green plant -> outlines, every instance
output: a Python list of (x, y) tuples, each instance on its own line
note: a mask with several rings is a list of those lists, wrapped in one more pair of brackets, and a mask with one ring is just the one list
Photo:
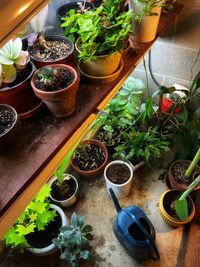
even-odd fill
[(22, 249), (29, 246), (26, 240), (26, 235), (35, 231), (36, 230), (40, 231), (44, 230), (46, 225), (48, 225), (49, 222), (53, 220), (56, 215), (56, 210), (52, 210), (50, 207), (49, 199), (50, 193), (50, 188), (48, 185), (44, 185), (42, 189), (39, 191), (37, 195), (31, 202), (20, 216), (17, 221), (10, 229), (7, 233), (4, 238), (5, 241), (7, 246), (22, 248)]
[(73, 213), (71, 217), (71, 224), (67, 226), (61, 227), (59, 236), (59, 237), (52, 240), (53, 244), (57, 246), (60, 249), (61, 253), (60, 258), (65, 260), (69, 262), (71, 267), (75, 267), (79, 266), (81, 260), (89, 260), (91, 257), (91, 253), (89, 250), (89, 241), (93, 239), (93, 235), (91, 234), (92, 230), (93, 230), (91, 225), (85, 225), (85, 217), (81, 215), (79, 219), (76, 214), (77, 213)]
[(39, 72), (38, 75), (39, 79), (40, 77), (40, 82), (44, 83), (46, 85), (51, 84), (55, 75), (56, 75), (57, 71), (57, 70), (51, 67), (45, 66), (46, 67), (42, 67)]
[(132, 127), (130, 131), (123, 134), (122, 137), (121, 143), (116, 147), (115, 148), (116, 153), (112, 156), (117, 157), (124, 157), (129, 160), (132, 159), (143, 161), (148, 164), (149, 164), (150, 160), (160, 157), (162, 151), (168, 151), (169, 149), (169, 142), (159, 137), (157, 131), (157, 127), (152, 128), (150, 127), (145, 131), (139, 131)]
[(22, 48), (22, 42), (20, 38), (15, 38), (17, 39), (11, 39), (4, 47), (0, 49), (0, 66), (1, 64), (0, 71), (0, 85), (3, 81), (3, 83), (9, 83), (15, 80), (17, 76), (17, 72), (16, 68), (19, 69), (23, 69), (25, 68), (27, 64), (29, 59), (29, 55), (27, 51), (23, 51)]
[(132, 27), (132, 22), (133, 14), (131, 10), (126, 12), (119, 12), (123, 6), (122, 1), (118, 1), (117, 7), (115, 10), (115, 6), (111, 7), (111, 0), (105, 0), (103, 5), (98, 8), (94, 11), (89, 10), (83, 13), (77, 13), (73, 10), (69, 10), (69, 16), (61, 19), (65, 21), (60, 26), (65, 28), (65, 35), (73, 40), (80, 36), (80, 51), (79, 58), (85, 62), (90, 59), (95, 59), (97, 55), (103, 55), (110, 54), (121, 49), (125, 46), (124, 42), (127, 37), (131, 31)]
[(200, 180), (200, 175), (188, 186), (187, 190), (184, 191), (179, 198), (180, 199), (175, 200), (173, 204), (176, 212), (179, 218), (184, 221), (185, 220), (188, 218), (188, 203), (187, 198), (188, 196), (193, 190), (198, 184), (199, 186)]

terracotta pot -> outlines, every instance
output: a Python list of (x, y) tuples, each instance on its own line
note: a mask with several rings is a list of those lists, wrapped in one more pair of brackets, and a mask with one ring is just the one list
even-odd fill
[[(117, 51), (109, 55), (101, 55), (99, 56), (95, 55), (96, 59), (97, 60), (90, 60), (81, 63), (82, 69), (86, 74), (93, 76), (107, 76), (113, 74), (118, 68), (120, 64), (121, 58), (121, 53)], [(78, 38), (75, 44), (76, 49), (78, 52), (79, 54), (81, 51), (80, 44), (81, 40), (82, 39)]]
[[(168, 177), (171, 187), (171, 188), (179, 190), (183, 192), (184, 191), (188, 188), (188, 185), (181, 183), (180, 183), (176, 181), (172, 172), (172, 171), (176, 164), (180, 164), (181, 162), (186, 163), (189, 168), (189, 164), (190, 166), (191, 161), (187, 160), (176, 160), (178, 161), (174, 161), (170, 166), (168, 172)], [(200, 167), (198, 166), (196, 166), (192, 174), (192, 178), (191, 183), (197, 176), (199, 172), (200, 175)], [(194, 189), (192, 193), (195, 193), (200, 190), (200, 185), (195, 188)], [(187, 169), (186, 167), (185, 172)]]
[(15, 121), (14, 122), (10, 129), (8, 129), (5, 133), (1, 134), (0, 135), (0, 155), (4, 155), (17, 148), (18, 148), (21, 143), (22, 139), (22, 134), (21, 123), (18, 115), (15, 109), (11, 106), (3, 104), (0, 104), (0, 110), (8, 110), (14, 114)]
[[(148, 15), (143, 17), (141, 22), (140, 23), (133, 21), (133, 30), (134, 34), (133, 37), (134, 41), (144, 43), (149, 42), (154, 40), (156, 36), (158, 25), (162, 8), (160, 7), (156, 7), (152, 8), (152, 13), (158, 14), (156, 15), (148, 16)], [(134, 13), (139, 13), (142, 11), (143, 7), (144, 4), (140, 3), (140, 4), (134, 2), (136, 2), (135, 0), (131, 0), (130, 2), (129, 0), (129, 8), (134, 10)]]
[[(28, 251), (38, 256), (46, 256), (55, 252), (58, 250), (58, 246), (57, 248), (53, 243), (49, 245), (49, 246), (41, 248), (33, 248), (35, 247), (26, 248)], [(50, 204), (50, 206), (52, 209), (56, 209), (57, 212), (61, 218), (61, 227), (69, 225), (68, 224), (68, 222), (66, 216), (64, 212), (61, 208), (56, 205), (52, 204)]]
[(31, 117), (37, 113), (40, 109), (42, 103), (40, 99), (36, 97), (34, 93), (30, 84), (31, 78), (35, 69), (33, 63), (29, 62), (27, 65), (28, 72), (27, 76), (24, 81), (18, 84), (12, 86), (13, 83), (7, 85), (11, 87), (7, 87), (0, 89), (0, 103), (6, 104), (10, 105), (15, 108), (21, 119), (25, 119)]
[[(74, 180), (75, 184), (76, 184), (76, 188), (74, 193), (73, 194), (70, 198), (66, 198), (65, 200), (58, 200), (53, 197), (51, 193), (50, 196), (50, 197), (54, 203), (55, 203), (62, 206), (63, 207), (69, 207), (73, 205), (77, 200), (79, 188), (77, 180), (73, 175), (69, 174), (65, 174), (64, 176), (64, 180), (67, 180), (67, 177), (70, 177), (70, 179)], [(52, 185), (57, 179), (58, 178), (54, 176), (50, 181), (49, 184), (52, 189)]]
[(85, 140), (80, 143), (87, 144), (94, 144), (98, 146), (103, 150), (105, 157), (105, 159), (101, 166), (100, 165), (97, 169), (88, 171), (82, 170), (76, 167), (73, 162), (73, 158), (71, 158), (70, 164), (72, 168), (73, 168), (75, 172), (82, 176), (86, 177), (87, 178), (93, 178), (98, 176), (103, 170), (108, 160), (108, 153), (106, 148), (104, 144), (99, 141), (92, 139), (90, 140)]
[[(106, 187), (109, 194), (110, 194), (109, 189), (112, 188), (114, 192), (116, 197), (118, 198), (122, 198), (126, 197), (129, 193), (131, 188), (133, 176), (133, 170), (129, 163), (122, 161), (124, 160), (116, 160), (111, 162), (106, 166), (106, 167), (104, 171), (104, 178), (106, 183)], [(125, 183), (121, 184), (116, 184), (110, 181), (108, 176), (107, 173), (108, 168), (112, 165), (116, 165), (114, 164), (126, 165), (128, 168), (130, 172), (130, 176), (128, 180)]]
[[(30, 56), (36, 67), (36, 68), (40, 68), (43, 66), (45, 66), (53, 64), (64, 64), (69, 65), (73, 67), (74, 67), (74, 54), (73, 56), (74, 49), (74, 45), (72, 41), (68, 38), (63, 36), (55, 35), (51, 35), (49, 36), (45, 36), (45, 39), (48, 40), (63, 41), (68, 44), (70, 44), (71, 48), (68, 55), (62, 58), (53, 60), (47, 60), (37, 59), (30, 54)], [(31, 50), (31, 48), (29, 48), (29, 53)]]
[(37, 77), (39, 70), (35, 71), (35, 72), (32, 78), (31, 83), (33, 89), (36, 95), (41, 99), (42, 99), (54, 116), (59, 117), (65, 117), (71, 114), (75, 111), (76, 97), (76, 95), (80, 80), (76, 70), (72, 67), (67, 65), (61, 64), (53, 64), (48, 66), (58, 69), (61, 68), (66, 70), (72, 73), (74, 77), (74, 81), (68, 86), (65, 88), (58, 91), (53, 91), (49, 92), (47, 91), (43, 91), (39, 89), (35, 86), (35, 81)]
[(167, 203), (168, 201), (172, 201), (171, 202), (178, 198), (178, 197), (181, 193), (180, 191), (176, 190), (168, 190), (161, 195), (159, 202), (159, 208), (160, 214), (163, 220), (169, 225), (173, 227), (177, 227), (182, 226), (192, 220), (195, 214), (195, 206), (193, 201), (190, 196), (186, 199), (189, 201), (190, 213), (187, 219), (188, 220), (182, 221), (180, 219), (172, 217), (167, 211), (166, 209)]

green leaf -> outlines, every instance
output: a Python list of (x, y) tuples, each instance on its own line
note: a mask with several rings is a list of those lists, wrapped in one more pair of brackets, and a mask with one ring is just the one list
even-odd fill
[(82, 230), (84, 233), (89, 232), (91, 232), (93, 229), (91, 225), (85, 225)]
[(179, 218), (184, 221), (188, 218), (188, 204), (186, 199), (178, 200), (180, 199), (176, 200), (175, 199), (174, 206), (175, 210)]
[(27, 226), (26, 227), (22, 225), (17, 225), (16, 230), (16, 234), (17, 232), (20, 236), (30, 234), (28, 233), (34, 232), (35, 226), (35, 225), (36, 224), (32, 223)]
[(50, 193), (51, 189), (49, 185), (45, 184), (38, 193), (36, 197), (36, 203), (37, 201), (44, 202), (44, 200), (50, 196)]
[(81, 256), (80, 254), (81, 258), (83, 258), (85, 260), (89, 260), (91, 258), (91, 254), (88, 250), (84, 250), (81, 252)]
[(75, 241), (77, 245), (81, 245), (82, 238), (81, 237), (81, 233), (78, 231), (75, 236)]
[(76, 228), (78, 224), (78, 220), (77, 216), (75, 212), (74, 211), (71, 217), (71, 223), (74, 228)]

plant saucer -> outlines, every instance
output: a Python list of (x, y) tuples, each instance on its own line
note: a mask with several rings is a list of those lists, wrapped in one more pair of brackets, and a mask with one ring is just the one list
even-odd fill
[(83, 70), (82, 63), (80, 60), (78, 63), (78, 68), (81, 74), (84, 78), (86, 80), (92, 83), (108, 83), (113, 81), (118, 77), (124, 66), (123, 58), (122, 60), (121, 58), (120, 63), (118, 69), (113, 74), (106, 76), (93, 76), (88, 74)]

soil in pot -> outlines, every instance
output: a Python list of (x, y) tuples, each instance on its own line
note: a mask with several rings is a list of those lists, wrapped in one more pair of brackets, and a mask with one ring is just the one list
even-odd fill
[(130, 171), (128, 167), (124, 164), (114, 164), (109, 166), (106, 172), (107, 177), (112, 183), (119, 184), (123, 184), (129, 180), (130, 176)]
[(195, 175), (193, 176), (187, 177), (186, 178), (185, 173), (188, 168), (190, 164), (190, 161), (178, 161), (177, 163), (173, 165), (171, 171), (174, 178), (177, 183), (184, 184), (187, 186), (188, 186), (192, 183), (193, 179), (195, 179), (200, 173), (197, 167), (194, 170)]
[(4, 109), (0, 110), (0, 136), (7, 132), (12, 126), (15, 121), (15, 114), (9, 110), (2, 110)]
[(68, 180), (64, 180), (61, 186), (59, 184), (57, 181), (54, 181), (52, 185), (51, 196), (55, 199), (59, 201), (62, 201), (68, 199), (75, 193), (76, 189), (76, 183), (74, 179), (70, 179)]
[(78, 169), (86, 171), (94, 170), (101, 166), (104, 163), (105, 159), (105, 155), (103, 149), (95, 144), (82, 144), (76, 149), (74, 158), (73, 159), (73, 163)]
[(74, 80), (74, 76), (72, 73), (65, 69), (60, 68), (60, 69), (53, 70), (55, 71), (55, 73), (51, 82), (51, 83), (46, 84), (42, 81), (41, 80), (39, 76), (38, 75), (35, 81), (35, 86), (39, 89), (43, 91), (58, 91), (63, 89), (69, 86)]
[(45, 225), (45, 230), (37, 231), (34, 232), (26, 236), (27, 243), (32, 247), (37, 248), (43, 248), (48, 246), (52, 244), (52, 239), (57, 237), (59, 233), (59, 230), (62, 224), (61, 218), (58, 214), (54, 219), (54, 220), (50, 222), (46, 227)]
[(31, 48), (29, 52), (32, 57), (37, 60), (48, 61), (52, 61), (64, 58), (68, 56), (71, 52), (72, 47), (71, 46), (68, 42), (67, 44), (64, 40), (46, 40), (44, 36), (42, 35), (40, 35), (34, 44)]
[[(177, 214), (176, 213), (175, 208), (174, 210), (173, 202), (179, 198), (181, 194), (181, 192), (175, 191), (171, 191), (170, 193), (166, 194), (163, 200), (163, 204), (164, 208), (169, 215), (175, 219), (179, 221), (181, 221)], [(187, 197), (187, 199), (189, 212), (190, 215), (192, 211), (192, 206), (191, 202), (190, 202)]]

